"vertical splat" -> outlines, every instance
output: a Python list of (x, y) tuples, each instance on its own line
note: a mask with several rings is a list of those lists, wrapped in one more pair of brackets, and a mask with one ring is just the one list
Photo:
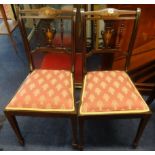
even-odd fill
[(120, 24), (120, 27), (118, 28), (117, 35), (116, 44), (116, 48), (118, 48), (118, 50), (121, 46), (121, 41), (123, 37), (123, 34), (125, 27), (124, 23)]

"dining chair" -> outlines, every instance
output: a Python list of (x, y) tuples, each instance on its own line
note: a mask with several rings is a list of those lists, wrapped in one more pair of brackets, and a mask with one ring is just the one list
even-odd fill
[[(85, 67), (88, 57), (94, 54), (109, 54), (113, 57), (113, 61), (120, 58), (124, 58), (124, 62), (123, 69), (115, 69), (114, 70), (112, 66), (109, 70), (99, 70), (87, 71), (86, 66), (83, 70), (85, 75), (83, 85), (81, 99), (79, 107), (78, 115), (79, 127), (79, 149), (82, 150), (84, 149), (84, 124), (86, 120), (91, 119), (106, 119), (110, 118), (114, 119), (121, 118), (126, 119), (135, 118), (139, 118), (140, 122), (136, 136), (133, 142), (133, 146), (136, 147), (137, 146), (144, 129), (151, 115), (151, 111), (146, 103), (140, 94), (132, 81), (127, 73), (136, 37), (141, 10), (139, 7), (137, 10), (120, 10), (112, 8), (107, 8), (102, 10), (92, 11), (86, 11), (81, 10), (82, 21), (83, 39), (83, 61)], [(125, 30), (131, 32), (130, 36), (125, 36), (125, 32), (124, 32), (126, 24), (130, 24), (130, 28)], [(87, 24), (91, 23), (92, 36), (88, 38), (88, 28)]]
[[(44, 7), (39, 9), (20, 9), (19, 14), (18, 21), (27, 56), (29, 64), (30, 72), (17, 91), (14, 96), (5, 108), (4, 110), (5, 114), (17, 137), (20, 144), (24, 144), (24, 139), (21, 134), (18, 124), (16, 120), (16, 116), (23, 116), (46, 117), (56, 117), (67, 118), (71, 120), (72, 134), (73, 138), (72, 143), (73, 147), (77, 147), (77, 111), (75, 106), (74, 97), (74, 80), (73, 76), (74, 68), (75, 42), (75, 31), (76, 9), (66, 10), (56, 9), (48, 7)], [(50, 54), (61, 63), (60, 64), (55, 64), (57, 60), (51, 59), (53, 62), (53, 68), (51, 69), (43, 67), (42, 63), (43, 64), (47, 55)], [(67, 34), (70, 35), (71, 41), (69, 45), (65, 46), (63, 42), (64, 37), (63, 36), (64, 31), (63, 22), (67, 22)], [(30, 20), (32, 23), (31, 31), (29, 34), (30, 28), (25, 27)], [(60, 42), (54, 41), (57, 35), (61, 37)]]

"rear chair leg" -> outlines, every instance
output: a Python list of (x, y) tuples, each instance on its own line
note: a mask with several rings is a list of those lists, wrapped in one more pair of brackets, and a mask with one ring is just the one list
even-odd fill
[(76, 116), (71, 118), (72, 134), (72, 144), (73, 148), (77, 148), (78, 144), (77, 137), (77, 117)]
[(16, 135), (20, 144), (23, 145), (24, 145), (24, 140), (21, 134), (18, 124), (14, 115), (10, 114), (7, 112), (5, 112), (5, 114), (8, 120)]
[(79, 117), (79, 139), (80, 137), (79, 142), (79, 150), (81, 150), (81, 152), (84, 148), (84, 120), (83, 119)]
[(133, 142), (133, 148), (136, 148), (138, 145), (140, 139), (142, 135), (146, 125), (147, 125), (148, 122), (150, 118), (151, 114), (148, 114), (144, 116), (143, 115), (143, 119), (142, 117), (137, 131), (137, 132), (136, 136)]

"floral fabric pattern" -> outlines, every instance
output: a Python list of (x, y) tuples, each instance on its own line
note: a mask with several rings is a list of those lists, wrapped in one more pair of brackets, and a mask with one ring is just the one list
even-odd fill
[(12, 109), (19, 110), (30, 110), (43, 111), (41, 110), (48, 111), (74, 111), (73, 85), (72, 76), (72, 75), (69, 71), (61, 70), (45, 70), (39, 69), (41, 70), (34, 70), (26, 79), (9, 104), (7, 105), (6, 110), (14, 110)]
[(80, 114), (86, 115), (89, 114), (102, 114), (121, 113), (128, 113), (132, 112), (133, 113), (150, 111), (147, 105), (135, 87), (127, 74), (123, 71), (93, 71), (95, 72), (90, 72), (86, 75), (85, 79), (83, 92), (82, 97), (82, 101), (80, 109)]

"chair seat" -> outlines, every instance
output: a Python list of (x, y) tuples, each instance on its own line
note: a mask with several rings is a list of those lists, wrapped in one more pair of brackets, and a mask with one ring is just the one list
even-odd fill
[(37, 69), (39, 70), (35, 70), (30, 74), (28, 76), (19, 89), (16, 94), (7, 106), (5, 110), (22, 110), (27, 111), (25, 110), (32, 111), (46, 111), (50, 112), (55, 111), (61, 112), (66, 111), (73, 111), (75, 110), (74, 106), (73, 89), (73, 84), (72, 75), (69, 71), (61, 70), (49, 70)]
[(103, 115), (112, 114), (131, 113), (139, 113), (146, 112), (150, 111), (148, 106), (143, 99), (132, 82), (127, 74), (123, 71), (93, 71), (95, 72), (90, 72), (85, 76), (84, 85), (82, 96), (82, 101), (80, 108), (80, 115)]

